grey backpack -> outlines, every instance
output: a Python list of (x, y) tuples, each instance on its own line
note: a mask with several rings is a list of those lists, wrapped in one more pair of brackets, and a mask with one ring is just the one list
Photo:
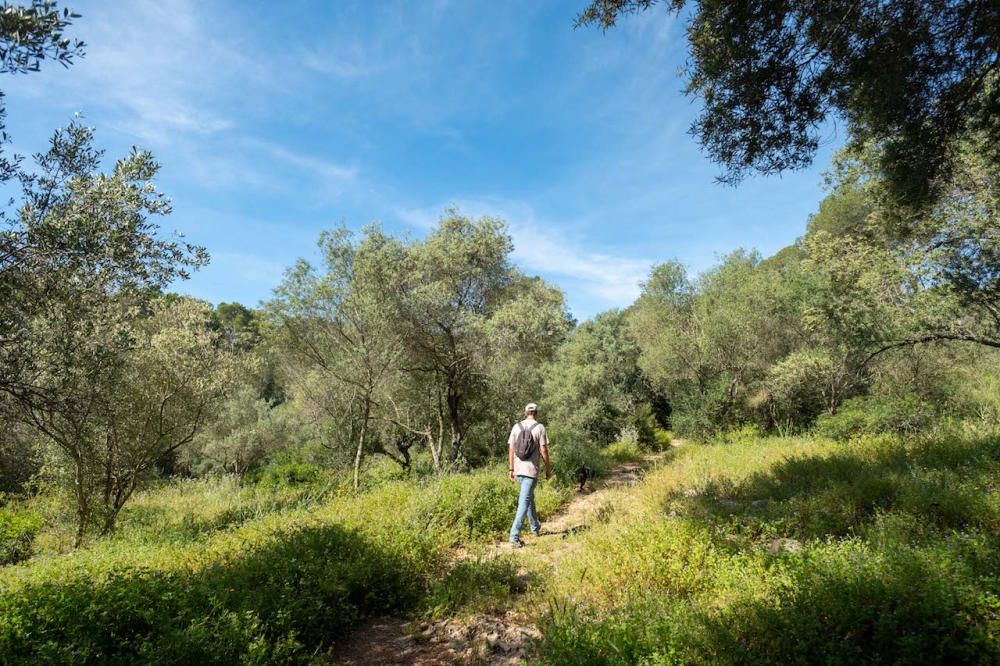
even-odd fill
[(515, 441), (515, 454), (519, 459), (527, 461), (532, 459), (537, 451), (538, 445), (531, 431), (539, 424), (533, 421), (527, 428), (523, 422), (519, 424), (520, 430)]

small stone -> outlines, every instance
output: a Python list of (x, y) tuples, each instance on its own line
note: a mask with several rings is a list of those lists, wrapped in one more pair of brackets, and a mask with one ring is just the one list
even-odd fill
[(737, 501), (728, 499), (719, 499), (717, 503), (722, 507), (733, 511), (741, 506), (741, 503)]
[(498, 652), (506, 654), (515, 651), (519, 647), (517, 643), (504, 639), (502, 639), (494, 645), (494, 650)]
[(802, 544), (798, 540), (787, 538), (779, 538), (771, 541), (768, 547), (769, 554), (776, 555), (782, 552), (793, 553), (799, 553), (802, 549)]

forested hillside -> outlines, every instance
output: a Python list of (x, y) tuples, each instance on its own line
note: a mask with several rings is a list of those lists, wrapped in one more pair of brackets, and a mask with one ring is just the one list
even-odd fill
[[(141, 148), (110, 162), (99, 146), (101, 132), (74, 118), (33, 158), (0, 154), (0, 176), (13, 197), (0, 225), (0, 663), (188, 663), (365, 662), (366, 649), (396, 663), (488, 662), (574, 664), (775, 663), (993, 663), (1000, 660), (1000, 166), (997, 154), (1000, 17), (990, 2), (823, 3), (635, 2), (614, 0), (583, 7), (577, 24), (610, 30), (632, 15), (669, 10), (685, 22), (691, 54), (687, 91), (705, 104), (693, 132), (730, 181), (801, 167), (811, 159), (825, 118), (845, 118), (849, 139), (826, 171), (825, 194), (794, 243), (768, 256), (738, 247), (700, 273), (667, 256), (651, 267), (634, 303), (577, 321), (560, 286), (519, 267), (508, 222), (451, 208), (419, 236), (391, 232), (379, 224), (329, 227), (260, 304), (212, 303), (179, 294), (184, 279), (207, 264), (211, 252), (170, 232), (171, 201), (156, 186), (160, 164)], [(0, 22), (0, 72), (30, 75), (53, 60), (71, 67), (85, 45), (65, 36), (83, 18), (49, 1), (4, 8)], [(508, 477), (507, 437), (526, 403), (537, 403), (550, 443), (554, 477), (536, 490), (543, 533), (514, 552), (505, 541), (519, 498)], [(387, 617), (396, 636), (370, 631)]]

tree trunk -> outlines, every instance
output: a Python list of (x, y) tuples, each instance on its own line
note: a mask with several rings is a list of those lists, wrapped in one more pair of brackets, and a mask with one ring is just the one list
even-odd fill
[(366, 400), (358, 441), (358, 446), (355, 459), (354, 468), (354, 488), (356, 492), (359, 488), (360, 468), (366, 439), (367, 427), (370, 414), (370, 405)]
[(74, 460), (74, 483), (77, 502), (77, 529), (74, 541), (74, 548), (78, 548), (82, 545), (89, 519), (89, 511), (86, 490), (84, 486), (84, 473), (81, 460)]
[(451, 435), (451, 442), (450, 461), (453, 463), (459, 460), (461, 453), (461, 449), (463, 442), (463, 434), (461, 421), (460, 406), (461, 397), (458, 391), (454, 385), (455, 377), (448, 377), (449, 385), (447, 391), (447, 399), (448, 411)]
[(427, 442), (427, 444), (432, 456), (432, 460), (435, 473), (441, 473), (441, 453), (440, 438), (436, 442), (429, 430), (425, 435)]

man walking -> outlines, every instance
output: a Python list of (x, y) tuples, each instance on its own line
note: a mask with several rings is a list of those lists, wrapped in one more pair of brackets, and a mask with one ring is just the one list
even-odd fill
[(525, 419), (513, 426), (508, 440), (509, 476), (511, 480), (520, 484), (520, 490), (517, 511), (510, 532), (509, 539), (513, 548), (520, 548), (524, 545), (519, 536), (524, 519), (527, 514), (532, 534), (538, 536), (541, 526), (535, 510), (534, 491), (539, 476), (540, 462), (544, 460), (546, 480), (551, 478), (548, 444), (545, 426), (537, 421), (538, 406), (534, 403), (529, 403), (524, 410)]

